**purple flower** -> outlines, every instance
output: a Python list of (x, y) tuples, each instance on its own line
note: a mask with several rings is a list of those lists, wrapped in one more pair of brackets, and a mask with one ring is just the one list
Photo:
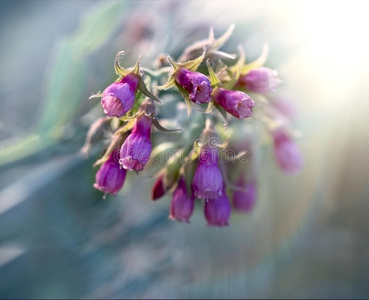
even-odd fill
[(237, 84), (243, 87), (252, 92), (264, 94), (276, 91), (276, 89), (281, 82), (281, 80), (277, 77), (278, 75), (277, 71), (264, 67), (260, 67), (262, 68), (257, 68), (252, 70), (245, 75), (240, 77)]
[(116, 195), (122, 187), (124, 183), (126, 175), (126, 170), (121, 168), (119, 162), (118, 163), (119, 157), (119, 151), (114, 151), (110, 156), (108, 160), (100, 167), (96, 174), (96, 182), (93, 186), (97, 189), (101, 191), (105, 192), (105, 194), (110, 193), (113, 195)]
[(160, 176), (155, 183), (152, 190), (152, 200), (156, 200), (164, 195), (166, 191), (164, 184), (163, 176)]
[(197, 104), (206, 103), (210, 102), (211, 98), (210, 94), (212, 93), (212, 88), (209, 80), (206, 76), (202, 74), (197, 72), (193, 72), (183, 68), (181, 68), (176, 71), (175, 75), (175, 79), (177, 83), (183, 87), (189, 94), (190, 100)]
[(138, 86), (139, 78), (136, 74), (131, 73), (126, 76), (119, 82), (116, 82), (108, 86), (103, 92), (103, 96), (101, 100), (101, 104), (104, 109), (104, 113), (111, 117), (121, 117), (128, 111), (132, 108), (135, 98), (135, 94)]
[(223, 182), (222, 175), (219, 169), (217, 159), (218, 159), (217, 148), (215, 147), (206, 146), (202, 148), (201, 153), (199, 159), (199, 163), (194, 176), (193, 181), (193, 187), (195, 195), (198, 198), (207, 200), (216, 198), (222, 194), (222, 190)]
[(271, 104), (286, 118), (292, 120), (296, 119), (297, 113), (297, 108), (292, 101), (286, 98), (281, 97), (277, 96), (278, 97), (273, 97), (269, 99)]
[(150, 138), (151, 130), (152, 119), (146, 115), (142, 115), (138, 117), (130, 135), (127, 138), (123, 144), (120, 151), (120, 164), (124, 167), (122, 168), (130, 170), (142, 171), (144, 167), (148, 161), (150, 156), (152, 147)]
[(301, 152), (297, 145), (286, 133), (283, 129), (277, 129), (272, 133), (274, 141), (274, 156), (279, 167), (286, 173), (290, 174), (295, 173), (301, 170), (303, 165), (303, 160)]
[(254, 102), (246, 93), (239, 91), (232, 91), (221, 88), (218, 88), (213, 96), (215, 102), (222, 106), (226, 111), (237, 118), (242, 119), (252, 116), (252, 109), (254, 106)]
[(173, 195), (170, 207), (170, 214), (169, 219), (176, 220), (182, 222), (188, 222), (193, 212), (194, 206), (194, 199), (193, 195), (188, 195), (185, 181), (183, 177), (179, 181), (178, 185), (173, 193)]
[(235, 191), (232, 199), (234, 208), (245, 213), (248, 212), (252, 211), (253, 208), (256, 202), (257, 196), (257, 188), (255, 179), (252, 179), (246, 183), (242, 178), (238, 184), (238, 186), (244, 189), (243, 191), (237, 190)]
[(204, 211), (205, 217), (207, 221), (207, 225), (211, 227), (214, 226), (220, 227), (227, 226), (229, 225), (229, 221), (231, 214), (231, 207), (229, 201), (229, 200), (224, 189), (222, 195), (215, 199), (206, 201), (205, 204)]

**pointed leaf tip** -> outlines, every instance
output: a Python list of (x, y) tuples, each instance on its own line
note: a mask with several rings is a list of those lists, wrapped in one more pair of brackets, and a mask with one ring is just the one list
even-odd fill
[(124, 77), (125, 76), (129, 73), (130, 73), (130, 71), (120, 66), (119, 59), (120, 57), (124, 55), (124, 51), (119, 51), (121, 52), (118, 52), (115, 59), (114, 66), (116, 74)]
[(162, 102), (162, 101), (150, 92), (147, 88), (144, 82), (142, 77), (140, 77), (139, 81), (138, 88), (142, 93), (143, 94), (148, 97), (156, 101), (161, 104)]

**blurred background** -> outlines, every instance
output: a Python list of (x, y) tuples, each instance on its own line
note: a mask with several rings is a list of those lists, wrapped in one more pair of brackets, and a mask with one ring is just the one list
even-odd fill
[[(369, 280), (369, 165), (367, 157), (369, 136), (369, 51), (367, 1), (122, 1), (72, 1), (0, 0), (0, 7), (0, 189), (0, 298), (284, 298), (369, 298)], [(302, 133), (298, 143), (304, 153), (304, 170), (296, 176), (284, 176), (275, 166), (270, 153), (266, 151), (260, 171), (260, 196), (253, 212), (247, 215), (233, 214), (229, 228), (207, 228), (200, 207), (196, 209), (190, 225), (168, 221), (169, 196), (155, 203), (149, 201), (152, 179), (130, 174), (130, 180), (118, 196), (103, 200), (100, 193), (92, 188), (96, 170), (91, 167), (103, 149), (97, 149), (87, 160), (78, 154), (89, 126), (101, 111), (89, 97), (115, 80), (112, 63), (118, 50), (126, 50), (125, 64), (131, 66), (139, 54), (143, 54), (143, 64), (149, 65), (161, 52), (176, 55), (190, 42), (207, 37), (211, 25), (218, 37), (233, 23), (237, 25), (226, 49), (234, 51), (239, 43), (243, 45), (250, 60), (257, 57), (266, 41), (271, 49), (267, 65), (278, 70), (284, 82), (281, 89), (289, 98), (297, 113), (293, 126)]]

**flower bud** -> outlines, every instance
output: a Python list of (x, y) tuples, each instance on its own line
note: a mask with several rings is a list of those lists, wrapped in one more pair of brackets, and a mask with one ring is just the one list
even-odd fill
[(232, 200), (233, 200), (233, 204), (234, 208), (242, 212), (246, 213), (252, 211), (253, 208), (256, 202), (257, 196), (257, 188), (255, 179), (253, 179), (248, 182), (244, 182), (244, 180), (240, 180), (238, 184), (239, 187), (243, 189), (244, 190), (237, 190), (234, 192)]
[(105, 194), (110, 193), (113, 195), (116, 195), (122, 187), (124, 183), (126, 175), (126, 170), (121, 168), (118, 161), (119, 159), (119, 151), (113, 151), (106, 162), (99, 169), (96, 174), (96, 182), (93, 186), (97, 189), (101, 191), (105, 192)]
[(264, 94), (271, 92), (275, 92), (277, 87), (282, 81), (277, 77), (278, 75), (277, 71), (266, 67), (262, 67), (258, 68), (252, 70), (245, 75), (240, 77), (238, 81), (238, 85), (243, 87), (252, 92)]
[(197, 198), (208, 200), (217, 198), (222, 192), (223, 181), (221, 172), (218, 166), (218, 155), (216, 147), (204, 146), (201, 151), (199, 159), (199, 163), (196, 170), (193, 180), (193, 185), (194, 193)]
[(183, 68), (179, 68), (175, 74), (175, 78), (176, 82), (180, 85), (189, 93), (189, 97), (191, 101), (197, 104), (206, 103), (210, 102), (211, 98), (210, 94), (212, 93), (212, 88), (209, 79), (204, 75), (198, 72), (193, 72)]
[(116, 82), (110, 85), (103, 91), (103, 95), (101, 100), (101, 104), (104, 109), (104, 113), (111, 117), (121, 117), (128, 111), (132, 108), (135, 98), (135, 94), (138, 86), (139, 80), (139, 76), (133, 73), (131, 73), (126, 76), (119, 82)]
[(164, 181), (163, 176), (160, 176), (155, 183), (152, 190), (152, 200), (154, 200), (154, 201), (161, 197), (165, 194), (166, 190), (164, 185)]
[(246, 93), (239, 91), (232, 91), (221, 88), (218, 88), (213, 96), (214, 101), (220, 105), (229, 113), (237, 118), (242, 119), (252, 116), (252, 109), (254, 106), (254, 102)]
[(292, 174), (297, 172), (301, 170), (303, 165), (303, 160), (301, 152), (297, 145), (286, 133), (283, 129), (277, 129), (272, 133), (274, 142), (274, 156), (277, 163), (280, 168), (286, 173)]
[(177, 186), (173, 194), (173, 195), (170, 207), (170, 214), (169, 219), (176, 220), (182, 222), (188, 222), (193, 212), (194, 206), (194, 199), (193, 195), (188, 195), (185, 181), (183, 177), (179, 181)]
[(127, 138), (123, 144), (120, 151), (120, 163), (124, 169), (130, 170), (142, 171), (144, 167), (148, 161), (151, 153), (152, 148), (150, 139), (152, 119), (146, 115), (142, 115), (138, 117), (130, 135)]
[(207, 225), (211, 227), (213, 226), (220, 227), (227, 226), (229, 225), (229, 221), (231, 214), (231, 207), (228, 198), (224, 189), (222, 195), (217, 198), (210, 200), (206, 201), (205, 204), (204, 211), (205, 217), (207, 221)]

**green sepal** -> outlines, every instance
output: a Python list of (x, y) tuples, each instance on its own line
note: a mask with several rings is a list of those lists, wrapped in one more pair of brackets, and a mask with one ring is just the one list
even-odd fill
[(246, 75), (250, 70), (261, 67), (265, 64), (269, 52), (269, 48), (268, 44), (265, 43), (263, 46), (263, 49), (259, 57), (255, 60), (254, 61), (243, 66), (241, 70), (241, 75)]
[(154, 87), (157, 89), (160, 90), (166, 90), (170, 88), (175, 86), (175, 79), (173, 75), (171, 75), (168, 80), (167, 83), (161, 86)]
[(187, 192), (187, 194), (190, 198), (192, 195), (192, 182), (197, 168), (197, 164), (196, 162), (192, 162), (192, 163), (184, 165), (183, 164), (183, 169), (181, 170), (185, 180)]
[(134, 114), (135, 115), (130, 116), (128, 112), (127, 115), (120, 117), (119, 119), (123, 121), (128, 121), (133, 120), (137, 118), (143, 114), (144, 114), (144, 111), (139, 111)]
[(121, 146), (126, 137), (126, 136), (124, 133), (132, 128), (133, 126), (129, 129), (125, 130), (122, 129), (125, 128), (129, 128), (127, 126), (129, 123), (122, 128), (117, 130), (114, 135), (107, 149), (102, 157), (94, 163), (94, 167), (98, 165), (100, 165), (107, 161), (111, 153), (116, 149)]
[(209, 59), (208, 61), (207, 59), (206, 63), (208, 70), (210, 78), (211, 85), (213, 89), (219, 85), (220, 84), (220, 80), (218, 78), (213, 69), (210, 65)]
[(134, 119), (129, 120), (124, 126), (117, 130), (115, 134), (118, 135), (120, 135), (127, 132), (132, 129), (135, 124), (136, 120), (136, 118), (132, 118)]
[(120, 56), (124, 55), (124, 51), (121, 51), (117, 53), (114, 64), (115, 71), (118, 76), (124, 77), (131, 72), (131, 71), (120, 66), (119, 60)]
[(227, 135), (227, 137), (225, 141), (224, 142), (224, 143), (217, 145), (217, 147), (223, 149), (227, 148), (228, 144), (229, 146), (230, 139), (230, 135)]
[(172, 67), (173, 67), (174, 71), (173, 73), (175, 73), (181, 66), (180, 64), (175, 62), (169, 55), (167, 58)]
[(238, 81), (241, 74), (241, 71), (244, 65), (246, 57), (243, 49), (240, 45), (239, 50), (239, 58), (236, 64), (226, 70), (230, 79), (230, 80), (226, 82), (221, 86), (224, 88), (230, 90), (232, 90), (235, 85)]
[(140, 78), (142, 75), (140, 69), (140, 64), (141, 56), (140, 56), (135, 65), (131, 71), (131, 73), (133, 73), (139, 76)]
[(205, 57), (206, 52), (204, 51), (199, 57), (193, 60), (188, 61), (184, 63), (178, 64), (182, 67), (188, 70), (192, 71), (196, 71), (203, 61)]
[(90, 96), (89, 99), (99, 98), (103, 97), (103, 93), (99, 91), (99, 92)]
[(190, 161), (192, 161), (196, 160), (199, 155), (200, 155), (201, 151), (201, 146), (200, 139), (198, 139), (193, 143), (193, 147), (191, 152), (190, 152), (188, 157)]
[(158, 103), (162, 103), (163, 102), (159, 99), (148, 90), (146, 86), (142, 77), (140, 76), (138, 85), (138, 89), (146, 96), (158, 102)]
[(169, 129), (165, 128), (161, 125), (160, 124), (157, 119), (153, 118), (152, 124), (159, 130), (166, 133), (170, 133), (182, 131), (182, 129), (181, 128), (177, 129)]
[(197, 69), (201, 64), (205, 57), (205, 50), (199, 57), (193, 60), (188, 61), (184, 63), (178, 63), (173, 60), (169, 55), (167, 59), (173, 68), (173, 72), (170, 76), (166, 84), (165, 84), (161, 86), (157, 86), (156, 89), (161, 90), (166, 90), (176, 85), (178, 86), (176, 83), (174, 74), (181, 68), (183, 68), (192, 71), (196, 71)]
[(212, 110), (214, 106), (214, 102), (215, 101), (211, 100), (208, 105), (207, 109), (206, 109), (205, 113), (210, 113)]
[(209, 41), (212, 41), (210, 48), (208, 50), (209, 52), (214, 51), (215, 51), (221, 47), (225, 44), (232, 34), (235, 27), (235, 26), (233, 23), (228, 29), (222, 36), (217, 39), (214, 38), (214, 31), (212, 27), (210, 30), (209, 37)]
[(176, 82), (175, 83), (175, 84), (177, 88), (180, 92), (183, 97), (184, 98), (187, 109), (188, 116), (190, 116), (192, 109), (191, 100), (189, 98), (188, 92), (181, 86)]
[(235, 73), (240, 72), (241, 74), (241, 71), (245, 64), (246, 57), (245, 52), (242, 46), (239, 46), (239, 58), (236, 64), (228, 68), (229, 71), (234, 74)]
[(214, 105), (220, 113), (223, 118), (225, 122), (225, 125), (228, 126), (228, 118), (227, 113), (222, 106), (221, 106), (217, 103), (214, 102)]

